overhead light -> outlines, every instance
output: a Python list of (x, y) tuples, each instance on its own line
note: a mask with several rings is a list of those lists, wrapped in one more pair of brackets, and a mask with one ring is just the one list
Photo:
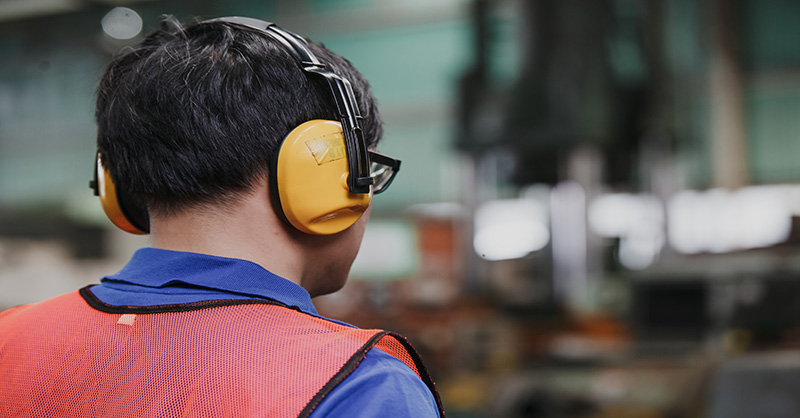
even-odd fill
[(602, 237), (611, 238), (619, 238), (619, 249), (618, 253), (619, 261), (627, 268), (636, 270), (648, 267), (657, 260), (666, 239), (664, 230), (665, 226), (665, 216), (664, 209), (660, 201), (653, 195), (643, 194), (617, 193), (599, 196), (591, 203), (588, 213), (589, 226), (594, 233)]
[(668, 236), (672, 246), (680, 252), (689, 254), (705, 252), (720, 253), (743, 249), (767, 247), (785, 241), (790, 234), (792, 212), (784, 190), (778, 187), (764, 186), (752, 186), (733, 191), (714, 189), (703, 192), (687, 190), (677, 193), (669, 202)]
[(133, 10), (125, 7), (116, 7), (109, 12), (102, 18), (101, 23), (104, 32), (112, 38), (120, 40), (132, 39), (141, 33), (143, 28), (143, 21), (140, 15)]
[(653, 223), (663, 227), (664, 219), (664, 209), (656, 197), (646, 194), (617, 193), (599, 196), (590, 204), (588, 212), (588, 222), (593, 232), (602, 237), (611, 238), (623, 237), (631, 233), (643, 223)]
[(546, 211), (540, 203), (531, 199), (509, 199), (490, 201), (485, 203), (478, 208), (475, 218), (475, 234), (473, 240), (474, 249), (478, 255), (487, 260), (504, 260), (522, 258), (545, 247), (549, 243), (550, 237)]

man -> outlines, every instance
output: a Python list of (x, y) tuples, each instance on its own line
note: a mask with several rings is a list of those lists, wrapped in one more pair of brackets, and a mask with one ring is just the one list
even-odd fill
[(364, 78), (342, 57), (268, 23), (246, 18), (222, 18), (186, 26), (166, 17), (160, 28), (114, 58), (100, 82), (97, 101), (98, 155), (94, 187), (110, 220), (131, 233), (151, 233), (151, 247), (139, 250), (120, 272), (101, 279), (101, 284), (36, 304), (14, 308), (0, 315), (0, 416), (189, 417), (193, 416), (296, 417), (428, 417), (444, 415), (434, 388), (413, 348), (401, 336), (377, 330), (362, 330), (318, 316), (310, 298), (342, 288), (362, 238), (372, 196), (388, 187), (400, 163), (374, 151), (383, 130), (374, 99)]

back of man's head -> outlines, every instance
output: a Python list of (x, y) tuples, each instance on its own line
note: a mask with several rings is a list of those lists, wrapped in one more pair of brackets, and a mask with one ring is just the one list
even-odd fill
[[(268, 173), (272, 156), (287, 133), (303, 122), (314, 119), (340, 119), (329, 88), (324, 80), (307, 76), (293, 57), (276, 41), (258, 31), (222, 22), (202, 22), (184, 27), (173, 18), (166, 17), (158, 29), (146, 37), (141, 44), (124, 50), (110, 63), (99, 85), (96, 115), (98, 127), (98, 151), (116, 186), (155, 214), (167, 216), (189, 208), (233, 200), (245, 194)], [(382, 135), (382, 126), (368, 82), (345, 59), (318, 45), (310, 44), (311, 50), (333, 70), (351, 82), (363, 117), (362, 126), (367, 145), (375, 145)]]

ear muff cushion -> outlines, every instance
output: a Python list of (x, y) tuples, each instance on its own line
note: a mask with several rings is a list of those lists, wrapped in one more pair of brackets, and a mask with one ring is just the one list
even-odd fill
[(350, 192), (347, 184), (348, 164), (343, 135), (340, 122), (328, 120), (311, 120), (300, 125), (287, 135), (272, 162), (271, 173), (271, 182), (273, 186), (273, 199), (280, 216), (297, 229), (308, 234), (329, 235), (343, 231), (355, 223), (368, 208), (371, 201), (371, 193), (358, 194)]
[(122, 194), (118, 193), (115, 185), (109, 174), (104, 168), (99, 154), (96, 161), (97, 179), (97, 189), (103, 211), (109, 219), (114, 225), (127, 232), (140, 235), (149, 233), (149, 220), (147, 216), (147, 212), (135, 205), (132, 201)]

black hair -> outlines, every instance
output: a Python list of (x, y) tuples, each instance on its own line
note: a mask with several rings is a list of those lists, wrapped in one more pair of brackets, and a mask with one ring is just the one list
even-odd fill
[[(272, 156), (283, 139), (295, 126), (312, 119), (340, 119), (329, 88), (323, 78), (307, 75), (285, 48), (264, 33), (223, 22), (199, 22), (184, 27), (174, 17), (166, 16), (158, 29), (146, 36), (140, 44), (126, 49), (112, 59), (99, 84), (95, 119), (98, 126), (97, 145), (105, 166), (118, 188), (154, 213), (168, 215), (189, 207), (234, 199), (251, 190), (255, 182), (267, 175)], [(320, 45), (309, 42), (312, 52), (332, 70), (351, 82), (363, 117), (362, 127), (368, 146), (374, 146), (382, 136), (382, 123), (369, 84), (350, 62)]]

